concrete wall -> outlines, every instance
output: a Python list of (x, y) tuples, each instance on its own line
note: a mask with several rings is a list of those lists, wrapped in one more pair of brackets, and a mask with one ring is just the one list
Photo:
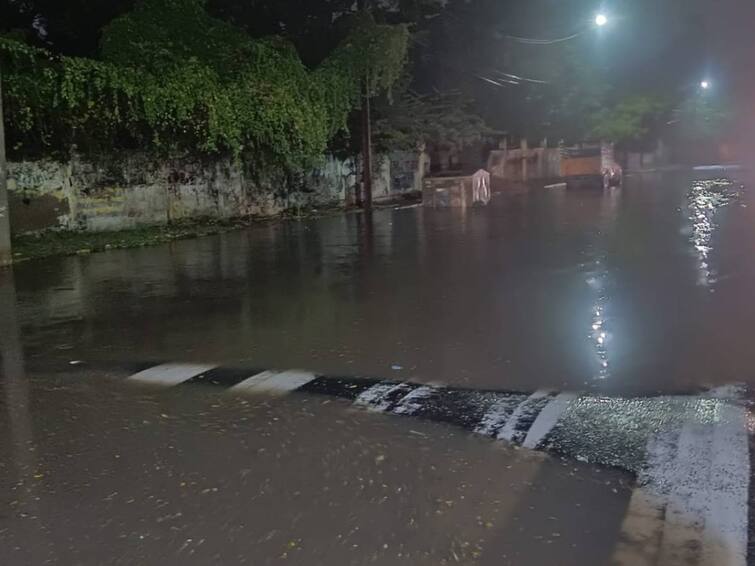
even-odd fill
[[(421, 195), (423, 181), (430, 169), (430, 156), (423, 150), (414, 152), (410, 151), (396, 151), (389, 154), (375, 156), (372, 193), (374, 201), (378, 204), (388, 202), (404, 195), (412, 194)], [(357, 176), (361, 184), (362, 172), (361, 166), (358, 166)], [(353, 195), (348, 195), (347, 202), (353, 204)]]
[(378, 156), (374, 165), (373, 186), (373, 200), (378, 201), (387, 199), (392, 197), (393, 190), (391, 179), (391, 160), (386, 156)]
[(390, 169), (391, 189), (393, 193), (421, 193), (423, 186), (423, 180), (430, 170), (430, 157), (424, 150), (417, 152), (393, 152), (390, 156)]
[(94, 231), (122, 229), (183, 219), (206, 217), (224, 219), (253, 215), (268, 216), (290, 209), (342, 204), (348, 192), (352, 192), (356, 181), (354, 162), (329, 158), (317, 169), (301, 175), (280, 175), (259, 179), (249, 170), (230, 160), (201, 161), (196, 159), (152, 160), (143, 155), (134, 154), (90, 160), (74, 157), (67, 161), (46, 160), (9, 163), (9, 202), (12, 232), (18, 234), (50, 229), (80, 229)]
[(639, 152), (623, 152), (617, 154), (617, 158), (627, 172), (639, 172), (652, 170), (669, 165), (672, 161), (669, 148), (660, 140), (653, 151)]
[[(345, 204), (352, 201), (359, 175), (354, 161), (329, 158), (318, 168), (304, 173), (271, 175), (261, 178), (252, 170), (230, 160), (173, 159), (157, 161), (142, 154), (133, 153), (117, 156), (101, 156), (96, 159), (86, 159), (76, 156), (66, 161), (50, 159), (9, 163), (9, 207), (13, 234), (21, 234), (52, 229), (97, 231), (118, 230), (193, 218), (227, 219), (248, 216), (273, 216), (284, 211)], [(378, 156), (373, 182), (375, 200), (384, 200), (405, 192), (419, 191), (429, 164), (427, 154), (398, 152), (387, 156)]]
[[(329, 157), (317, 168), (301, 174), (281, 174), (258, 178), (253, 170), (229, 159), (203, 160), (192, 158), (156, 160), (134, 153), (117, 156), (101, 156), (91, 160), (76, 156), (66, 161), (52, 159), (9, 163), (9, 207), (13, 234), (20, 234), (52, 229), (99, 231), (124, 229), (185, 219), (200, 218), (226, 219), (250, 216), (273, 216), (284, 211), (345, 204), (352, 201), (360, 174), (354, 161)], [(377, 156), (373, 183), (375, 200), (386, 200), (403, 193), (420, 191), (425, 172), (430, 168), (426, 153), (396, 152), (388, 156)]]
[(561, 173), (561, 156), (559, 148), (536, 147), (532, 148), (498, 149), (490, 152), (487, 167), (492, 176), (500, 180), (511, 181), (524, 181), (530, 179), (546, 179), (558, 177)]

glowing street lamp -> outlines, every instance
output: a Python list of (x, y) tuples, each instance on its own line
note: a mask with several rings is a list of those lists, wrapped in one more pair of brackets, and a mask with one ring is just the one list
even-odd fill
[(709, 89), (711, 85), (709, 81), (707, 80), (703, 80), (702, 82), (701, 80), (700, 86), (703, 90), (707, 90)]
[[(592, 24), (584, 22), (581, 30), (568, 36), (552, 39), (544, 39), (507, 35), (503, 36), (510, 40), (529, 45), (538, 45), (538, 46), (559, 44), (574, 39), (583, 35), (591, 29)], [(609, 24), (609, 17), (603, 13), (597, 13), (594, 18), (593, 23), (597, 28), (602, 28)]]

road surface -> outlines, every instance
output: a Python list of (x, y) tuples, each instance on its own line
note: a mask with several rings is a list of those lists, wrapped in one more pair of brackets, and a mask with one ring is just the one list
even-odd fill
[[(0, 411), (0, 545), (6, 563), (159, 564), (744, 564), (749, 543), (750, 424), (749, 397), (755, 354), (749, 335), (755, 313), (749, 294), (754, 285), (755, 202), (741, 182), (698, 182), (680, 174), (629, 178), (624, 189), (602, 192), (554, 190), (497, 198), (489, 208), (464, 211), (408, 208), (261, 225), (251, 230), (150, 248), (25, 263), (0, 276), (2, 376)], [(351, 396), (353, 376), (373, 376)]]
[(376, 211), (370, 223), (363, 215), (352, 214), (299, 222), (270, 223), (250, 230), (162, 246), (32, 262), (15, 267), (22, 337), (29, 360), (220, 360), (274, 367), (301, 367), (336, 374), (385, 375), (398, 370), (401, 377), (479, 387), (530, 390), (545, 387), (627, 393), (683, 391), (701, 385), (752, 381), (755, 353), (748, 331), (755, 326), (755, 302), (748, 299), (755, 282), (755, 262), (750, 254), (755, 237), (754, 195), (735, 186), (693, 189), (686, 176), (630, 178), (622, 191), (540, 191), (507, 199), (499, 196), (488, 209), (454, 210), (405, 209)]

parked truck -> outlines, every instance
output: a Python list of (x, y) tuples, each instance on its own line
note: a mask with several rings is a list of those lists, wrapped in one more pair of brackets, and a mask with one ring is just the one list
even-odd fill
[(561, 175), (568, 188), (591, 187), (607, 189), (611, 187), (617, 187), (623, 185), (623, 172), (621, 166), (614, 160), (613, 145), (605, 143), (603, 144), (585, 144), (574, 147), (565, 147), (561, 149)]

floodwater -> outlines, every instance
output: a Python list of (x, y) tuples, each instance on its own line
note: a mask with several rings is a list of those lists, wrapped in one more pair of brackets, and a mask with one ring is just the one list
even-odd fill
[[(7, 564), (576, 564), (634, 563), (647, 555), (647, 536), (658, 541), (663, 564), (688, 564), (687, 554), (712, 548), (744, 555), (747, 529), (745, 508), (750, 478), (745, 409), (734, 402), (703, 397), (628, 400), (539, 392), (529, 397), (418, 386), (441, 394), (438, 419), (391, 414), (342, 399), (299, 391), (287, 396), (245, 395), (197, 384), (161, 389), (105, 377), (142, 362), (197, 361), (256, 368), (302, 368), (337, 376), (355, 375), (527, 392), (543, 388), (649, 395), (658, 391), (693, 392), (710, 385), (750, 383), (755, 354), (749, 334), (755, 315), (750, 294), (755, 285), (753, 196), (738, 180), (699, 181), (679, 172), (673, 176), (632, 177), (623, 189), (609, 191), (542, 191), (497, 196), (490, 207), (464, 211), (408, 208), (259, 225), (253, 229), (158, 247), (31, 262), (0, 274), (0, 546)], [(519, 448), (454, 426), (478, 420), (507, 432), (542, 438), (558, 457)], [(638, 489), (627, 471), (596, 467), (595, 462), (646, 473)], [(460, 400), (490, 397), (486, 406), (471, 407)], [(677, 466), (653, 463), (659, 449)], [(637, 466), (617, 457), (635, 454)], [(715, 559), (700, 564), (745, 563)]]
[(30, 262), (16, 267), (17, 318), (28, 365), (37, 368), (75, 360), (96, 361), (198, 360), (278, 368), (297, 367), (339, 375), (365, 375), (484, 388), (530, 391), (541, 387), (641, 394), (692, 391), (702, 386), (754, 381), (755, 354), (750, 333), (755, 326), (755, 257), (755, 202), (742, 181), (699, 183), (688, 173), (630, 177), (624, 188), (605, 192), (586, 190), (536, 190), (521, 195), (496, 195), (490, 207), (465, 210), (409, 208), (264, 224), (248, 230), (156, 247)]
[(348, 405), (315, 396), (276, 398), (217, 395), (199, 388), (168, 394), (95, 379), (61, 380), (39, 374), (23, 381), (25, 394), (0, 398), (0, 545), (5, 565), (55, 564), (184, 565), (230, 564), (363, 565), (436, 565), (608, 564), (618, 542), (631, 493), (630, 478), (625, 474), (547, 457), (469, 434), (458, 428), (425, 421), (407, 422), (396, 417), (349, 409)]

